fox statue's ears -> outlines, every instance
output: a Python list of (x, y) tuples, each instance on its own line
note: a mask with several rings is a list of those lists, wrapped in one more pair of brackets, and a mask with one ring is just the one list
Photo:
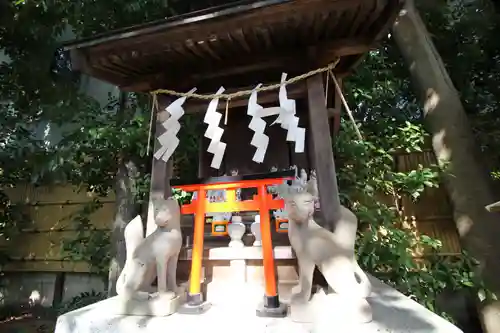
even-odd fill
[(289, 199), (298, 193), (306, 192), (317, 198), (318, 194), (316, 174), (314, 170), (311, 171), (309, 182), (307, 179), (307, 175), (305, 178), (303, 173), (301, 178), (297, 177), (293, 180), (291, 185), (288, 185), (286, 182), (276, 187), (278, 195), (284, 199)]
[(319, 192), (318, 191), (316, 174), (315, 170), (312, 170), (311, 173), (309, 181), (308, 181), (306, 186), (307, 188), (307, 192), (309, 193), (316, 198), (320, 197), (319, 196)]

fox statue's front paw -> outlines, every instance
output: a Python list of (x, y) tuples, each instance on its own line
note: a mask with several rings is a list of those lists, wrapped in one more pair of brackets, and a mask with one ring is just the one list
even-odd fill
[(300, 286), (301, 285), (298, 285), (294, 287), (293, 286), (292, 291), (291, 297), (290, 299), (291, 303), (305, 303), (309, 301), (310, 295), (307, 295), (304, 291)]
[(301, 292), (301, 288), (300, 285), (295, 285), (297, 286), (292, 287), (291, 291), (292, 295), (299, 294)]
[(149, 300), (156, 298), (168, 299), (169, 300), (173, 299), (176, 297), (175, 293), (170, 291), (160, 292), (156, 291), (158, 292), (150, 293), (148, 299)]

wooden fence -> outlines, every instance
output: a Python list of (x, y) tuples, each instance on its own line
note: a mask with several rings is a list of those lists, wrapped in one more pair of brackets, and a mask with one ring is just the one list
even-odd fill
[[(56, 272), (89, 272), (90, 268), (86, 262), (73, 262), (63, 259), (63, 254), (61, 250), (61, 243), (62, 239), (74, 238), (76, 231), (75, 225), (69, 217), (78, 212), (90, 202), (95, 196), (90, 193), (78, 192), (76, 188), (70, 186), (36, 187), (21, 185), (6, 191), (13, 202), (23, 202), (27, 204), (27, 214), (30, 218), (30, 222), (23, 230), (22, 234), (9, 241), (7, 252), (12, 259), (4, 268), (5, 271), (33, 271)], [(90, 220), (94, 227), (101, 230), (110, 229), (114, 216), (115, 199), (113, 195), (106, 198), (99, 198), (103, 205), (100, 209), (90, 216)]]
[[(422, 234), (425, 234), (441, 241), (443, 245), (441, 252), (444, 255), (454, 255), (460, 253), (461, 249), (459, 241), (459, 236), (453, 218), (453, 210), (446, 191), (442, 185), (438, 188), (427, 188), (419, 200), (415, 202), (408, 197), (402, 197), (402, 213), (404, 217), (411, 220), (415, 220), (417, 231)], [(398, 171), (406, 172), (417, 169), (419, 165), (428, 166), (437, 163), (434, 154), (430, 150), (422, 153), (401, 154), (396, 157), (397, 161)]]
[[(94, 197), (90, 193), (77, 192), (71, 186), (57, 186), (49, 188), (35, 188), (28, 186), (19, 186), (7, 192), (14, 202), (26, 202), (29, 206), (29, 213), (32, 222), (14, 242), (9, 244), (8, 253), (14, 259), (4, 267), (4, 271), (88, 272), (90, 268), (85, 262), (72, 262), (63, 260), (61, 249), (61, 240), (75, 235), (75, 226), (66, 218), (81, 209)], [(452, 216), (452, 210), (444, 188), (426, 189), (419, 202), (413, 202), (410, 198), (402, 197), (402, 215), (408, 219), (416, 222), (417, 231), (443, 241), (442, 253), (448, 255), (460, 253), (459, 239)], [(418, 168), (419, 164), (427, 166), (436, 162), (432, 151), (423, 153), (401, 154), (396, 157), (399, 171), (407, 171)], [(104, 203), (102, 208), (92, 215), (91, 221), (97, 229), (109, 229), (113, 220), (114, 210), (114, 196), (100, 200)]]

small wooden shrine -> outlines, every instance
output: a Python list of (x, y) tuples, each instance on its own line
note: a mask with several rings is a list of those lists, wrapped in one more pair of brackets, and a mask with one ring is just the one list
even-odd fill
[[(267, 0), (263, 1), (241, 1), (106, 33), (66, 44), (65, 49), (71, 53), (72, 69), (118, 86), (124, 91), (151, 92), (162, 88), (185, 93), (196, 87), (197, 94), (215, 94), (222, 85), (226, 94), (255, 88), (259, 83), (266, 85), (278, 83), (283, 72), (290, 78), (330, 65), (336, 78), (340, 81), (359, 63), (365, 53), (377, 47), (377, 42), (386, 36), (402, 5), (402, 0)], [(282, 170), (294, 165), (307, 170), (315, 169), (317, 174), (323, 227), (334, 228), (338, 215), (339, 201), (332, 145), (332, 130), (338, 122), (341, 104), (331, 85), (329, 94), (325, 94), (325, 79), (328, 73), (324, 71), (287, 86), (288, 98), (296, 100), (296, 115), (299, 119), (298, 125), (305, 130), (305, 151), (297, 153), (287, 138), (287, 133), (280, 125), (269, 126), (275, 117), (265, 118), (266, 124), (265, 133), (269, 139), (266, 156), (260, 164), (251, 160), (256, 148), (250, 144), (254, 133), (249, 128), (250, 119), (246, 113), (249, 95), (223, 100), (215, 106), (216, 110), (227, 115), (227, 123), (219, 125), (225, 130), (222, 139), (226, 143), (224, 157), (218, 170), (211, 168), (212, 153), (207, 152), (211, 141), (205, 137), (200, 144), (198, 184), (193, 185), (171, 182), (172, 163), (156, 157), (153, 161), (151, 193), (170, 194), (171, 186), (200, 192), (197, 203), (204, 202), (206, 185), (222, 183), (226, 185), (209, 185), (214, 189), (226, 189), (233, 203), (235, 189), (249, 186), (259, 187), (259, 196), (251, 204), (218, 205), (234, 212), (239, 207), (243, 210), (261, 210), (263, 266), (266, 280), (265, 307), (271, 310), (267, 315), (274, 315), (272, 309), (279, 307), (274, 271), (275, 260), (292, 259), (292, 255), (278, 258), (273, 248), (280, 240), (269, 223), (269, 210), (278, 208), (279, 203), (266, 196), (265, 186), (270, 184), (248, 176), (268, 172), (273, 167)], [(194, 231), (183, 232), (193, 243), (192, 252), (183, 259), (191, 259), (190, 284), (191, 303), (201, 303), (200, 268), (211, 266), (204, 259), (204, 215), (195, 220)], [(159, 106), (156, 116), (156, 139), (166, 131), (163, 124), (170, 115), (165, 108), (179, 97), (157, 93)], [(211, 100), (187, 98), (183, 106), (185, 113), (200, 114), (200, 123)], [(278, 106), (279, 89), (258, 92), (258, 104), (264, 107)], [(182, 208), (185, 214), (205, 212), (207, 207), (188, 205)], [(260, 179), (270, 179), (276, 183), (290, 176), (286, 174), (261, 175)], [(224, 179), (206, 178), (228, 174), (236, 168), (240, 176)], [(155, 153), (161, 148), (159, 140), (155, 140)], [(253, 260), (260, 259), (251, 256), (243, 259)]]

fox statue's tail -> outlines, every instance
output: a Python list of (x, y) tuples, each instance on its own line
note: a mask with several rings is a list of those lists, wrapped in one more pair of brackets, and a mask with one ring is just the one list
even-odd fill
[(142, 220), (140, 215), (137, 215), (125, 228), (124, 234), (126, 249), (126, 260), (123, 268), (118, 278), (116, 285), (116, 291), (118, 295), (123, 295), (125, 292), (127, 281), (127, 274), (130, 274), (131, 265), (133, 260), (133, 254), (138, 246), (143, 240), (143, 227)]

